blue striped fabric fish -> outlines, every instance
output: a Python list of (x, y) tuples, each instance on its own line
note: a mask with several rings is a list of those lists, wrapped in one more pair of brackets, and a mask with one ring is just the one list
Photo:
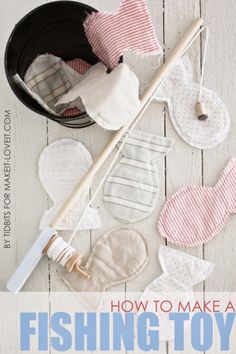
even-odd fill
[(15, 80), (34, 98), (49, 112), (57, 115), (61, 115), (67, 109), (75, 106), (74, 102), (70, 104), (60, 105), (56, 105), (59, 99), (69, 91), (73, 87), (81, 81), (83, 76), (66, 64), (62, 59), (51, 54), (43, 54), (36, 57), (30, 65), (27, 70), (24, 77), (24, 83), (16, 74)]
[[(153, 212), (159, 193), (159, 182), (157, 169), (155, 162), (163, 158), (171, 149), (173, 141), (170, 139), (162, 137), (136, 130), (131, 133), (126, 142), (122, 150), (124, 156), (108, 177), (104, 187), (104, 192), (103, 199), (106, 207), (113, 217), (125, 223), (133, 223), (141, 220), (147, 217)], [(121, 145), (126, 136), (125, 134), (117, 146)]]

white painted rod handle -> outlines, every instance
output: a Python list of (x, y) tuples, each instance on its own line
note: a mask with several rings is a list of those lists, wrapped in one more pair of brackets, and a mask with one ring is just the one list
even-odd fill
[(45, 247), (48, 243), (51, 238), (55, 235), (56, 231), (50, 228), (45, 228), (41, 233), (16, 270), (11, 277), (8, 282), (6, 286), (7, 290), (14, 293), (18, 293), (22, 288), (25, 283), (43, 256), (42, 252)]
[[(199, 18), (194, 20), (190, 27), (185, 33), (177, 45), (172, 51), (166, 60), (166, 61), (158, 70), (151, 82), (148, 88), (144, 94), (141, 99), (142, 107), (140, 111), (136, 117), (134, 117), (133, 122), (144, 113), (147, 108), (157, 89), (167, 75), (174, 66), (177, 61), (182, 55), (194, 36), (203, 24), (203, 20)], [(85, 175), (80, 182), (76, 188), (73, 192), (65, 202), (53, 221), (51, 222), (50, 226), (55, 229), (57, 229), (57, 227), (72, 207), (73, 205), (90, 183), (92, 179), (109, 156), (110, 154), (126, 131), (128, 130), (130, 126), (125, 126), (115, 133), (111, 139)]]

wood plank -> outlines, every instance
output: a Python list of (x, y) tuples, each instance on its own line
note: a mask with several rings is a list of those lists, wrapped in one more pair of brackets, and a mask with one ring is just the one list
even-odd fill
[[(207, 24), (210, 29), (210, 38), (206, 66), (205, 86), (217, 92), (227, 106), (231, 119), (231, 125), (228, 137), (225, 141), (216, 148), (204, 152), (204, 181), (206, 185), (214, 185), (217, 181), (230, 158), (235, 155), (235, 141), (236, 125), (234, 117), (236, 107), (235, 96), (235, 84), (233, 79), (236, 74), (236, 70), (233, 59), (236, 53), (235, 42), (236, 29), (234, 15), (236, 8), (236, 4), (233, 0), (228, 1), (226, 7), (220, 0), (216, 1), (211, 0), (202, 2), (202, 12)], [(236, 279), (235, 275), (236, 261), (235, 255), (236, 249), (236, 240), (234, 236), (236, 224), (236, 218), (231, 215), (223, 231), (205, 246), (205, 257), (216, 263), (216, 268), (214, 273), (206, 283), (206, 291), (235, 291), (236, 287)]]
[[(37, 173), (37, 160), (40, 152), (46, 141), (46, 125), (44, 119), (31, 111), (21, 103), (13, 94), (6, 80), (4, 69), (2, 64), (0, 69), (2, 99), (0, 103), (2, 116), (5, 110), (10, 110), (12, 118), (12, 204), (12, 230), (11, 234), (12, 242), (12, 248), (8, 250), (1, 248), (0, 254), (3, 262), (7, 267), (3, 267), (4, 272), (1, 275), (1, 289), (4, 290), (6, 282), (8, 278), (38, 235), (38, 228), (39, 216), (41, 212), (45, 207), (46, 200), (41, 189)], [(43, 1), (35, 1), (23, 0), (20, 6), (16, 6), (16, 2), (11, 0), (1, 7), (1, 27), (0, 40), (2, 44), (0, 50), (0, 59), (3, 64), (4, 59), (5, 44), (14, 26), (24, 15), (35, 7), (43, 3)], [(23, 290), (33, 290), (42, 291), (48, 289), (48, 273), (45, 267), (45, 262), (42, 262), (37, 269)], [(1, 156), (3, 156), (3, 143), (1, 138)], [(1, 118), (1, 131), (3, 131), (3, 121)], [(1, 181), (1, 185), (3, 182), (3, 175), (0, 175)]]
[[(177, 134), (172, 125), (170, 118), (167, 113), (166, 122), (166, 133), (168, 137), (172, 137), (175, 141), (174, 149), (167, 159), (166, 197), (168, 198), (180, 188), (186, 185), (195, 184), (201, 184), (202, 178), (201, 161), (201, 151), (194, 148), (184, 142)], [(165, 22), (165, 37), (166, 55), (168, 55), (170, 49), (174, 47), (180, 37), (194, 18), (199, 17), (199, 4), (195, 1), (190, 1), (186, 0), (173, 3), (171, 0), (165, 0), (164, 3), (165, 10), (164, 14)], [(190, 57), (195, 76), (195, 80), (199, 78), (200, 58), (200, 39), (197, 39), (186, 54)], [(191, 249), (180, 249), (180, 251), (185, 251), (198, 257), (202, 257), (202, 247)], [(189, 353), (195, 353), (191, 345), (189, 336), (187, 335), (185, 351)], [(168, 354), (175, 353), (174, 348), (173, 341), (170, 341), (168, 345)], [(203, 285), (201, 284), (197, 287), (199, 291), (202, 289)], [(169, 243), (168, 245), (172, 247)]]
[[(49, 121), (48, 126), (49, 143), (57, 139), (66, 137), (75, 139), (83, 143), (91, 153), (94, 159), (98, 155), (105, 143), (112, 134), (104, 130), (97, 125), (95, 125), (82, 129), (70, 129), (62, 127), (59, 125)], [(78, 236), (75, 237), (72, 244), (75, 247), (85, 255), (83, 260), (86, 260), (91, 250), (92, 246), (103, 234), (107, 230), (114, 225), (113, 221), (105, 215), (103, 210), (99, 207), (99, 211), (102, 219), (103, 225), (102, 229), (93, 231), (88, 231), (78, 232)], [(50, 263), (50, 269), (51, 291), (68, 290), (58, 278), (56, 273), (57, 265)], [(101, 10), (115, 11), (118, 7), (119, 1), (110, 2), (104, 1), (90, 1), (89, 5)], [(91, 190), (91, 196), (96, 188), (106, 170), (108, 163), (104, 165), (104, 166), (94, 179), (94, 181)], [(92, 206), (96, 207), (100, 205), (101, 193), (100, 193), (97, 199)], [(64, 238), (69, 240), (70, 232), (63, 232)], [(124, 285), (117, 288), (117, 291), (124, 291)], [(87, 1), (81, 1), (85, 3)]]
[[(156, 225), (158, 216), (165, 197), (165, 159), (161, 159), (155, 163), (157, 165), (159, 178), (159, 188), (160, 186), (159, 197), (156, 206), (152, 214), (147, 218), (130, 226), (142, 233), (146, 241), (149, 255), (149, 261), (143, 272), (134, 279), (126, 284), (126, 288), (127, 296), (129, 296), (129, 292), (138, 292), (142, 293), (146, 286), (162, 273), (160, 266), (158, 256), (160, 246), (165, 241), (158, 236)], [(160, 58), (155, 56), (147, 57), (142, 57), (133, 53), (129, 53), (127, 56), (127, 61), (132, 70), (136, 73), (140, 81), (141, 88), (147, 86), (160, 64)], [(153, 101), (137, 126), (137, 129), (161, 136), (165, 136), (164, 106)], [(158, 4), (154, 1), (147, 1), (147, 3), (159, 41), (163, 44), (163, 9), (161, 1)], [(161, 342), (159, 352), (162, 353), (166, 353), (166, 344)], [(142, 353), (137, 347), (135, 353)]]

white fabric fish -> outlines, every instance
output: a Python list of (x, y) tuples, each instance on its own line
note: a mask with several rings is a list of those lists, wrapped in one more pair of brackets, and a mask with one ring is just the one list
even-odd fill
[[(92, 158), (88, 150), (78, 141), (70, 139), (61, 139), (54, 142), (45, 148), (41, 154), (39, 161), (39, 176), (42, 184), (53, 202), (53, 206), (44, 213), (40, 225), (40, 230), (47, 226), (48, 226), (57, 213), (64, 202), (73, 191), (92, 163)], [(80, 200), (76, 201), (73, 207), (65, 217), (58, 227), (58, 230), (74, 230), (80, 218), (83, 214), (86, 207), (85, 199), (88, 192), (87, 190)], [(82, 220), (79, 229), (96, 229), (101, 227), (101, 221), (97, 210), (93, 208), (89, 208), (85, 216)]]
[(89, 116), (101, 126), (106, 129), (113, 130), (117, 130), (124, 126), (128, 125), (135, 117), (141, 106), (141, 103), (139, 99), (139, 81), (135, 74), (131, 71), (127, 65), (122, 63), (114, 70), (110, 73), (107, 73), (107, 68), (103, 63), (98, 63), (89, 70), (85, 75), (82, 81), (59, 99), (56, 105), (67, 104), (75, 101), (80, 97), (84, 105)]

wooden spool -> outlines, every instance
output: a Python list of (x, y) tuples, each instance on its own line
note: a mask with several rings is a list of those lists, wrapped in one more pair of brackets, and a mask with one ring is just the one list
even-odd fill
[[(81, 258), (80, 254), (77, 252), (75, 252), (69, 259), (66, 264), (66, 266), (65, 266), (69, 273), (70, 273), (75, 270), (77, 271), (86, 278), (89, 279), (91, 275), (85, 270), (80, 267), (82, 261)], [(54, 235), (49, 241), (42, 253), (45, 255), (47, 255), (50, 247), (53, 243), (58, 237), (57, 235)], [(60, 259), (60, 255), (59, 254), (58, 260)]]
[(208, 117), (208, 115), (206, 111), (205, 104), (202, 102), (198, 102), (195, 107), (198, 119), (202, 121), (206, 120)]

